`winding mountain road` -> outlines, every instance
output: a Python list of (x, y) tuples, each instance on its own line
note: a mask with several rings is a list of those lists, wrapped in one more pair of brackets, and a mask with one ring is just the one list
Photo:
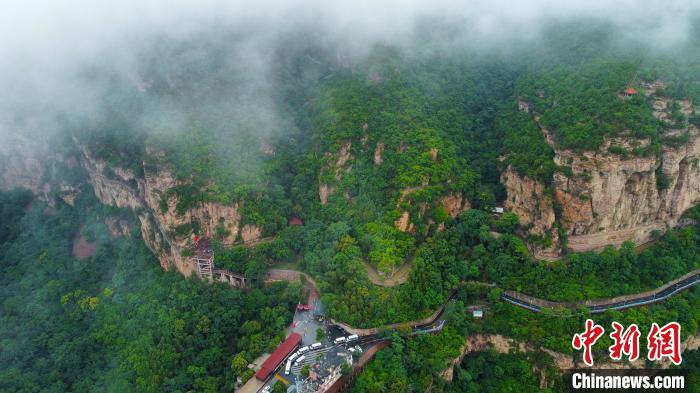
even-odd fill
[(699, 283), (700, 283), (700, 269), (696, 269), (675, 280), (669, 282), (654, 290), (636, 294), (604, 299), (582, 301), (576, 302), (552, 302), (516, 292), (512, 291), (504, 291), (501, 297), (502, 300), (529, 310), (535, 312), (540, 312), (544, 309), (566, 309), (587, 308), (592, 313), (602, 313), (609, 310), (619, 310), (646, 305), (663, 301), (676, 294)]
[[(516, 292), (506, 290), (501, 295), (501, 300), (533, 312), (541, 312), (545, 309), (570, 309), (587, 308), (592, 313), (600, 313), (610, 310), (620, 310), (660, 302), (688, 288), (700, 283), (700, 268), (669, 282), (654, 290), (636, 294), (612, 298), (574, 302), (552, 302)], [(468, 283), (463, 283), (452, 291), (445, 303), (441, 306), (430, 316), (418, 321), (412, 321), (371, 328), (356, 328), (342, 322), (338, 322), (330, 319), (331, 323), (351, 334), (360, 336), (357, 345), (368, 346), (359, 363), (353, 367), (353, 374), (357, 374), (368, 361), (372, 359), (378, 350), (390, 344), (392, 341), (380, 335), (382, 330), (403, 327), (410, 327), (410, 335), (427, 334), (441, 331), (444, 327), (445, 321), (442, 317), (448, 305), (457, 295), (461, 287)], [(296, 270), (272, 269), (266, 275), (265, 282), (284, 281), (298, 281), (304, 277), (309, 295), (309, 300), (320, 295), (314, 280), (307, 274)], [(259, 391), (263, 385), (252, 379), (246, 386), (250, 385), (251, 392)], [(494, 284), (477, 282), (473, 284), (484, 285), (497, 288)]]
[[(586, 308), (592, 313), (602, 313), (609, 310), (619, 310), (651, 304), (663, 301), (676, 294), (695, 285), (700, 283), (700, 269), (696, 269), (651, 291), (611, 298), (581, 301), (577, 302), (553, 302), (509, 290), (504, 291), (501, 295), (501, 300), (534, 312), (541, 312), (546, 309), (554, 310), (561, 309), (573, 309)], [(365, 336), (375, 335), (384, 329), (393, 329), (403, 326), (407, 326), (414, 330), (423, 327), (432, 326), (438, 323), (447, 305), (457, 294), (458, 288), (451, 293), (446, 302), (431, 315), (421, 320), (398, 323), (372, 328), (357, 328), (343, 322), (331, 320), (335, 324), (350, 333)], [(278, 274), (284, 272), (281, 276), (298, 279), (300, 275), (306, 276), (309, 284), (315, 288), (318, 293), (315, 282), (303, 272), (284, 270), (286, 271), (277, 271)], [(494, 284), (483, 284), (497, 288)]]

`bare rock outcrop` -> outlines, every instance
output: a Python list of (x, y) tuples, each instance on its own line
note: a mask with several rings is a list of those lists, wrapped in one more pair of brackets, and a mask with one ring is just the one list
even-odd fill
[(334, 174), (334, 180), (328, 178), (326, 181), (319, 184), (319, 199), (321, 204), (325, 205), (328, 201), (329, 196), (335, 191), (334, 182), (341, 180), (343, 173), (347, 173), (352, 169), (351, 165), (347, 165), (352, 157), (350, 150), (352, 146), (352, 142), (348, 141), (341, 145), (339, 150), (335, 155), (331, 152), (326, 152), (325, 155), (328, 161), (324, 169), (322, 169), (322, 175), (323, 177), (323, 172), (332, 173)]
[(467, 337), (464, 344), (460, 349), (460, 355), (450, 360), (447, 367), (440, 375), (445, 381), (452, 381), (454, 368), (461, 363), (465, 356), (473, 352), (481, 352), (491, 350), (501, 354), (506, 354), (512, 351), (526, 352), (533, 349), (523, 343), (519, 343), (514, 340), (498, 334), (475, 334)]
[(0, 143), (0, 190), (10, 190), (16, 188), (28, 189), (35, 195), (41, 199), (50, 202), (48, 196), (51, 190), (51, 186), (47, 174), (47, 170), (50, 160), (48, 152), (48, 143), (45, 138), (32, 137), (26, 129), (17, 129), (10, 125), (0, 124), (0, 127), (7, 128), (3, 134), (3, 143)]
[(438, 158), (438, 153), (439, 153), (438, 149), (434, 148), (431, 148), (430, 151), (430, 157), (432, 161), (436, 161)]
[(520, 218), (522, 226), (531, 228), (531, 233), (538, 235), (544, 235), (547, 231), (551, 229), (555, 221), (555, 216), (551, 199), (546, 196), (543, 184), (527, 177), (521, 177), (510, 165), (501, 176), (501, 181), (508, 192), (508, 197), (504, 204), (507, 209), (517, 214)]
[(342, 145), (338, 153), (337, 160), (335, 164), (335, 171), (336, 179), (340, 179), (341, 175), (341, 171), (344, 169), (349, 170), (349, 168), (344, 168), (347, 163), (351, 158), (350, 150), (352, 143), (348, 141)]
[(11, 131), (3, 135), (3, 143), (0, 143), (0, 190), (11, 190), (17, 188), (26, 189), (32, 192), (37, 199), (46, 203), (52, 208), (57, 201), (62, 201), (67, 204), (73, 206), (77, 197), (83, 189), (82, 178), (64, 176), (66, 171), (62, 169), (72, 169), (77, 167), (78, 163), (77, 158), (69, 153), (60, 153), (53, 150), (46, 135), (38, 134), (32, 130), (25, 129), (16, 129), (10, 125), (0, 124), (0, 132), (6, 127)]
[(248, 244), (249, 243), (254, 242), (260, 239), (262, 232), (260, 228), (254, 225), (246, 224), (241, 231), (241, 237), (244, 243)]
[(450, 193), (445, 196), (441, 198), (440, 202), (443, 207), (447, 213), (451, 218), (455, 218), (465, 211), (470, 209), (471, 205), (467, 199), (463, 197), (462, 193)]
[[(198, 223), (201, 236), (210, 238), (217, 237), (226, 245), (233, 244), (241, 234), (239, 204), (227, 205), (210, 202), (200, 203), (182, 212), (177, 212), (178, 197), (167, 192), (183, 182), (175, 178), (167, 164), (145, 165), (143, 178), (137, 177), (128, 169), (109, 166), (103, 161), (93, 158), (87, 148), (83, 147), (81, 162), (87, 173), (96, 196), (103, 204), (132, 209), (138, 213), (142, 236), (146, 245), (157, 255), (163, 268), (174, 268), (186, 275), (192, 274), (195, 268), (188, 256), (182, 254), (190, 245), (190, 232), (177, 230), (194, 222)], [(246, 236), (249, 240), (260, 236), (261, 230), (251, 224), (247, 230)], [(149, 156), (157, 160), (163, 155), (158, 152), (149, 152)]]
[[(199, 223), (201, 236), (209, 238), (219, 237), (224, 245), (232, 245), (238, 237), (240, 217), (238, 204), (228, 205), (210, 202), (200, 203), (182, 212), (177, 212), (178, 197), (174, 195), (167, 196), (167, 191), (181, 184), (181, 182), (175, 179), (171, 171), (167, 165), (158, 165), (144, 171), (145, 182), (143, 187), (145, 200), (148, 207), (154, 210), (159, 227), (173, 230), (178, 227), (194, 222)], [(183, 247), (187, 240), (169, 236)], [(161, 203), (165, 198), (167, 208), (163, 209)]]
[(532, 105), (530, 104), (532, 103), (522, 100), (518, 100), (518, 110), (526, 113), (530, 113)]
[(515, 213), (519, 216), (521, 225), (526, 228), (527, 234), (536, 237), (542, 241), (528, 244), (531, 252), (537, 257), (543, 259), (553, 259), (559, 257), (559, 241), (557, 229), (554, 225), (556, 220), (552, 199), (546, 194), (544, 185), (537, 181), (520, 175), (510, 165), (500, 177), (509, 195), (503, 205), (506, 209)]
[(334, 188), (326, 184), (322, 184), (320, 185), (319, 186), (319, 196), (320, 202), (323, 206), (324, 205), (328, 202), (328, 198), (330, 195), (334, 190)]
[(264, 141), (260, 141), (260, 151), (265, 154), (270, 156), (274, 156), (276, 153), (274, 147), (268, 143)]
[[(394, 225), (399, 231), (412, 233), (417, 230), (416, 224), (423, 221), (430, 226), (435, 224), (434, 219), (425, 216), (430, 207), (442, 206), (450, 217), (454, 218), (458, 216), (463, 212), (471, 208), (471, 206), (468, 199), (464, 198), (462, 192), (457, 192), (449, 191), (431, 203), (424, 201), (416, 201), (411, 199), (411, 194), (419, 192), (429, 187), (436, 186), (441, 187), (448, 183), (433, 185), (425, 182), (419, 186), (409, 187), (402, 189), (396, 204), (396, 209), (402, 209), (402, 214), (394, 221)], [(418, 208), (413, 217), (406, 208), (405, 204), (418, 206)], [(438, 230), (441, 231), (444, 227), (443, 223), (438, 224)]]
[[(651, 141), (626, 137), (607, 138), (599, 150), (579, 153), (555, 148), (554, 162), (561, 167), (571, 169), (570, 173), (555, 172), (551, 185), (553, 192), (546, 194), (544, 184), (519, 175), (510, 165), (502, 174), (501, 180), (507, 191), (506, 208), (518, 214), (530, 235), (542, 236), (548, 233), (555, 235), (555, 221), (559, 223), (568, 235), (568, 247), (574, 251), (600, 250), (607, 245), (618, 246), (628, 239), (640, 244), (649, 241), (654, 231), (672, 228), (687, 223), (681, 218), (684, 212), (700, 202), (700, 140), (697, 127), (690, 125), (682, 132), (687, 132), (688, 142), (679, 146), (663, 145), (661, 153), (657, 155), (634, 155), (633, 149), (647, 147)], [(661, 98), (654, 102), (654, 109), (667, 114), (667, 103)], [(680, 103), (681, 110), (692, 111), (692, 103)], [(549, 143), (552, 138), (545, 128), (541, 128)], [(557, 217), (553, 207), (560, 206)]]
[(383, 142), (378, 142), (374, 152), (374, 164), (377, 165), (381, 165), (383, 162), (382, 156), (382, 152), (385, 146)]
[(80, 191), (80, 187), (78, 187), (68, 184), (62, 183), (58, 185), (57, 192), (58, 196), (64, 202), (70, 206), (74, 206), (76, 198)]
[[(460, 355), (448, 361), (447, 368), (439, 375), (447, 381), (452, 381), (454, 367), (459, 365), (466, 355), (474, 352), (493, 351), (500, 354), (505, 354), (513, 352), (525, 353), (537, 351), (542, 351), (552, 358), (554, 366), (562, 371), (578, 368), (588, 368), (579, 355), (557, 352), (547, 348), (539, 347), (497, 334), (474, 334), (466, 337), (464, 345), (460, 348)], [(646, 360), (643, 356), (633, 362), (625, 361), (613, 361), (607, 358), (597, 360), (591, 369), (637, 369), (646, 367)], [(682, 352), (697, 350), (700, 345), (700, 338), (696, 335), (691, 335), (681, 345)], [(668, 368), (673, 364), (667, 359), (659, 363), (662, 368)]]
[(107, 217), (105, 220), (105, 224), (112, 238), (118, 238), (128, 236), (131, 230), (129, 224), (126, 220), (115, 217)]
[(408, 211), (404, 211), (401, 215), (394, 223), (396, 228), (402, 232), (405, 232), (410, 231), (413, 229), (413, 225), (410, 221), (410, 215)]

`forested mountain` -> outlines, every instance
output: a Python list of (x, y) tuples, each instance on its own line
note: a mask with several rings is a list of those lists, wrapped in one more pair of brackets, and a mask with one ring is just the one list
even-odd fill
[[(535, 314), (498, 300), (504, 289), (563, 302), (613, 297), (651, 290), (700, 267), (700, 229), (696, 206), (700, 200), (700, 24), (693, 23), (688, 41), (668, 48), (617, 38), (617, 26), (599, 21), (578, 20), (547, 25), (540, 39), (506, 48), (442, 47), (431, 41), (410, 47), (376, 42), (359, 57), (301, 30), (282, 37), (259, 58), (247, 52), (248, 37), (234, 29), (211, 28), (195, 35), (149, 40), (127, 73), (106, 67), (81, 70), (81, 83), (101, 85), (91, 116), (58, 116), (56, 129), (48, 137), (21, 113), (11, 120), (9, 141), (0, 149), (0, 258), (0, 390), (11, 392), (231, 391), (254, 373), (247, 365), (283, 340), (296, 304), (304, 301), (299, 284), (264, 282), (267, 270), (281, 267), (304, 271), (317, 282), (327, 317), (362, 329), (426, 318), (455, 294), (441, 333), (411, 337), (387, 331), (392, 347), (381, 351), (349, 389), (356, 392), (453, 391), (527, 391), (561, 386), (553, 352), (572, 359), (571, 339), (589, 315), (584, 309)], [(654, 306), (600, 314), (600, 323), (638, 323), (645, 337), (649, 324), (678, 321), (689, 338), (698, 332), (700, 293), (696, 287)], [(205, 239), (215, 252), (217, 267), (246, 276), (247, 291), (200, 281), (192, 260), (195, 239)], [(524, 355), (479, 351), (459, 360), (467, 338), (476, 334), (505, 336), (535, 348)], [(475, 320), (466, 307), (486, 306), (489, 319)], [(439, 376), (455, 365), (452, 383)], [(688, 351), (691, 367), (697, 368), (697, 353)]]
[[(47, 211), (45, 205), (39, 203), (26, 207), (32, 197), (26, 193), (2, 193), (3, 242), (1, 275), (2, 309), (0, 316), (0, 336), (2, 340), (0, 390), (29, 392), (100, 391), (213, 391), (234, 389), (236, 377), (247, 375), (246, 365), (231, 367), (236, 356), (253, 357), (276, 346), (300, 296), (299, 287), (283, 283), (246, 294), (223, 286), (207, 286), (172, 272), (162, 272), (151, 254), (144, 246), (137, 229), (114, 238), (103, 221), (108, 217), (122, 217), (123, 212), (97, 207), (93, 196), (87, 195), (75, 202), (77, 209), (65, 205)], [(95, 255), (79, 259), (70, 254), (74, 236), (84, 236), (96, 245)]]

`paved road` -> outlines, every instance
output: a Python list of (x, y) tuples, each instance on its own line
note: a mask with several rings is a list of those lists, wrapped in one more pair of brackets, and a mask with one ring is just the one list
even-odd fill
[[(652, 291), (609, 299), (572, 303), (556, 303), (532, 297), (511, 291), (505, 291), (501, 296), (501, 300), (534, 312), (541, 312), (543, 308), (574, 308), (587, 307), (591, 313), (600, 313), (610, 310), (620, 310), (644, 305), (662, 301), (688, 288), (700, 283), (700, 268), (666, 284)], [(330, 355), (339, 350), (346, 351), (348, 346), (344, 344), (340, 345), (332, 345), (332, 340), (336, 337), (347, 334), (342, 328), (350, 332), (364, 330), (368, 332), (372, 330), (371, 334), (360, 334), (360, 339), (352, 344), (359, 346), (366, 350), (386, 339), (378, 336), (375, 332), (392, 326), (369, 329), (356, 329), (344, 324), (337, 324), (327, 329), (327, 337), (323, 341), (325, 346), (316, 353), (310, 352), (304, 364), (314, 363), (316, 358), (323, 355)], [(318, 292), (314, 281), (310, 279), (309, 284), (315, 291), (315, 296), (309, 297), (315, 310), (295, 314), (294, 320), (298, 323), (294, 329), (300, 333), (307, 333), (303, 344), (309, 344), (315, 340), (315, 328), (322, 325), (314, 320), (313, 315), (321, 313), (323, 307), (317, 296)], [(411, 326), (412, 334), (425, 334), (442, 330), (445, 322), (442, 316), (447, 306), (456, 296), (459, 292), (457, 287), (450, 295), (444, 305), (434, 312), (432, 316), (421, 321), (409, 322), (399, 324), (405, 326)], [(267, 273), (275, 279), (294, 279), (298, 280), (300, 275), (305, 273), (287, 270), (276, 270)], [(272, 386), (275, 382), (274, 377), (263, 383), (256, 384), (252, 391), (256, 391), (264, 386)], [(294, 365), (291, 375), (293, 379), (298, 375), (301, 365)], [(341, 356), (340, 352), (335, 356)]]
[(679, 279), (666, 284), (653, 291), (632, 295), (608, 299), (595, 300), (594, 304), (586, 304), (593, 302), (556, 303), (508, 291), (502, 294), (501, 299), (507, 302), (534, 312), (539, 312), (545, 308), (555, 309), (558, 308), (565, 308), (569, 309), (582, 307), (588, 308), (591, 313), (602, 313), (608, 310), (619, 310), (646, 305), (662, 301), (688, 288), (700, 283), (700, 270), (696, 270), (686, 275)]
[[(567, 303), (563, 302), (559, 303), (552, 302), (511, 291), (505, 291), (501, 296), (501, 300), (534, 312), (541, 312), (542, 308), (558, 309), (556, 308), (575, 309), (583, 307), (589, 309), (591, 313), (602, 313), (608, 310), (620, 310), (660, 302), (688, 288), (700, 283), (700, 269), (691, 272), (652, 291), (607, 299)], [(410, 325), (413, 329), (433, 326), (440, 321), (446, 305), (456, 297), (459, 288), (451, 293), (445, 304), (438, 309), (429, 319), (420, 321), (413, 321), (381, 327), (368, 329), (357, 329), (343, 323), (337, 323), (346, 330), (362, 336), (375, 336), (381, 329), (392, 329), (402, 325)]]

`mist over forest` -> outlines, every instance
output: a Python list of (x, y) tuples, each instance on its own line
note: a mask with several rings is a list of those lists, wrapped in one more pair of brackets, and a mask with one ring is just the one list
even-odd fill
[[(679, 57), (697, 25), (698, 4), (691, 1), (580, 1), (566, 2), (531, 0), (511, 4), (506, 1), (451, 2), (447, 1), (372, 2), (264, 1), (254, 3), (209, 1), (199, 2), (128, 1), (117, 4), (72, 0), (45, 5), (37, 1), (8, 3), (2, 16), (0, 32), (9, 39), (0, 43), (0, 83), (7, 88), (0, 98), (5, 133), (14, 119), (28, 122), (38, 118), (48, 122), (43, 128), (57, 128), (51, 122), (60, 117), (91, 119), (104, 110), (102, 97), (111, 93), (114, 83), (137, 85), (157, 76), (166, 77), (169, 72), (188, 72), (181, 61), (199, 64), (210, 62), (211, 69), (241, 76), (227, 82), (247, 100), (230, 105), (234, 111), (246, 106), (261, 106), (258, 122), (279, 121), (282, 116), (272, 102), (277, 94), (278, 72), (292, 58), (317, 55), (323, 61), (348, 65), (361, 63), (378, 45), (395, 48), (418, 59), (433, 55), (445, 56), (466, 51), (472, 58), (491, 54), (520, 53), (544, 45), (556, 26), (576, 21), (597, 24), (611, 43), (623, 46), (638, 44), (650, 51), (680, 50)], [(165, 102), (162, 109), (164, 118), (171, 117)]]
[[(580, 353), (571, 349), (571, 338), (590, 316), (607, 328), (612, 321), (639, 325), (644, 338), (651, 323), (680, 322), (686, 344), (683, 366), (696, 387), (700, 373), (697, 338), (700, 315), (700, 290), (695, 286), (653, 305), (594, 314), (576, 302), (643, 294), (700, 269), (700, 25), (700, 3), (691, 0), (553, 1), (317, 1), (119, 1), (8, 1), (0, 15), (0, 225), (0, 392), (232, 392), (253, 381), (261, 359), (276, 350), (298, 323), (297, 305), (311, 300), (310, 280), (272, 280), (271, 271), (290, 270), (311, 279), (326, 319), (377, 332), (372, 338), (391, 344), (350, 379), (348, 366), (340, 367), (350, 392), (565, 391), (561, 365), (581, 366)], [(214, 253), (217, 271), (246, 278), (245, 288), (207, 280), (192, 262), (201, 240)], [(568, 306), (534, 312), (503, 301), (506, 290)], [(435, 334), (413, 334), (410, 324), (430, 317), (443, 308)], [(598, 345), (601, 362), (611, 341), (606, 334)], [(294, 385), (280, 376), (275, 393)], [(467, 342), (479, 349), (465, 355)], [(485, 310), (483, 320), (471, 312)]]

